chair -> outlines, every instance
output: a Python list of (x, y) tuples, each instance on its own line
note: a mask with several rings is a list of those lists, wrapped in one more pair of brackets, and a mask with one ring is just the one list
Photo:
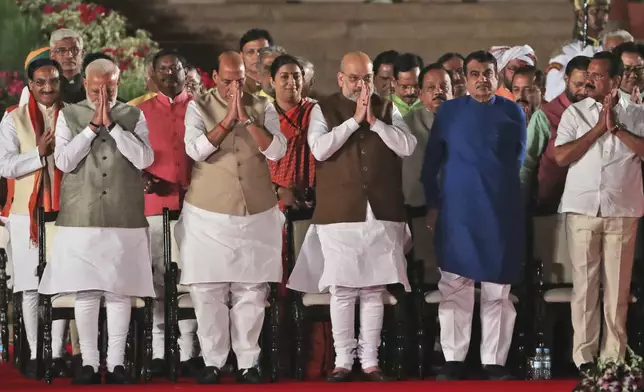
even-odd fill
[[(151, 378), (150, 368), (152, 357), (152, 297), (132, 298), (132, 312), (130, 329), (126, 346), (126, 371), (130, 373), (134, 379), (138, 379), (141, 374), (145, 382), (149, 382)], [(47, 383), (52, 383), (52, 337), (51, 333), (52, 321), (59, 320), (70, 320), (74, 319), (75, 294), (64, 294), (62, 295), (40, 295), (41, 317), (38, 330), (38, 352), (39, 374), (44, 366), (44, 378)], [(38, 274), (41, 280), (47, 263), (47, 238), (55, 233), (55, 226), (46, 224), (56, 220), (58, 212), (45, 212), (43, 208), (38, 208), (39, 259)], [(104, 304), (101, 304), (101, 309), (99, 315), (99, 341), (104, 352), (105, 343), (107, 339), (106, 318)]]
[[(174, 382), (178, 381), (178, 370), (180, 359), (178, 343), (178, 338), (180, 333), (178, 324), (180, 320), (196, 319), (193, 303), (188, 288), (179, 284), (179, 279), (181, 271), (179, 258), (173, 257), (174, 240), (172, 222), (178, 220), (181, 211), (170, 210), (164, 207), (163, 212), (164, 255), (165, 273), (164, 277), (165, 285), (165, 296), (166, 356), (170, 380)], [(271, 282), (268, 300), (268, 312), (264, 319), (264, 323), (260, 340), (262, 347), (262, 374), (269, 374), (271, 382), (277, 382), (279, 374), (278, 344), (279, 307), (277, 297), (277, 285)]]
[[(406, 356), (408, 318), (407, 313), (407, 295), (401, 290), (394, 293), (388, 291), (384, 299), (385, 309), (385, 317), (381, 334), (382, 338), (380, 357), (383, 371), (394, 374), (399, 381), (406, 377), (405, 354)], [(317, 294), (303, 293), (289, 290), (290, 302), (292, 306), (292, 315), (295, 327), (295, 374), (297, 379), (301, 381), (305, 379), (306, 366), (308, 358), (308, 342), (310, 338), (310, 327), (311, 322), (330, 321), (330, 294), (326, 293)], [(293, 223), (299, 221), (312, 219), (313, 209), (302, 209), (294, 210), (289, 208), (286, 212), (286, 228), (287, 264), (289, 272), (293, 269), (296, 260), (294, 248)], [(356, 323), (359, 319), (359, 309), (356, 305)], [(389, 347), (393, 341), (393, 348)]]
[(9, 325), (8, 313), (9, 291), (7, 284), (8, 278), (6, 273), (7, 261), (8, 263), (7, 256), (5, 249), (0, 249), (0, 338), (1, 336), (0, 342), (2, 349), (0, 352), (0, 358), (4, 363), (9, 361)]

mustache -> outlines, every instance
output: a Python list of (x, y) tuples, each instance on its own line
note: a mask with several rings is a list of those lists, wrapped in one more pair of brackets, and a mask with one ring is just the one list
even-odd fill
[(411, 98), (409, 99), (417, 98), (417, 95), (415, 94), (407, 94), (409, 95), (405, 95), (404, 98)]
[(595, 86), (590, 84), (586, 84), (585, 88), (588, 90), (595, 90)]
[(436, 100), (445, 101), (447, 100), (446, 95), (442, 94), (438, 94), (440, 95), (436, 95), (432, 100)]
[(521, 99), (516, 101), (516, 102), (520, 104), (524, 104), (524, 105), (528, 106), (531, 104), (526, 100)]

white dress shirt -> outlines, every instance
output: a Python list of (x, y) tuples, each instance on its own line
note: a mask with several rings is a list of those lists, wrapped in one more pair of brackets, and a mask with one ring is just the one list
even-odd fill
[[(180, 218), (175, 227), (175, 236), (182, 262), (180, 283), (185, 285), (203, 283), (234, 282), (249, 283), (280, 282), (282, 277), (282, 230), (284, 218), (277, 204), (269, 210), (256, 214), (245, 216), (235, 216), (208, 211), (184, 202)], [(208, 139), (206, 135), (210, 130), (206, 128), (203, 118), (194, 101), (188, 104), (185, 120), (185, 137), (186, 153), (195, 161), (202, 162), (218, 150)], [(286, 138), (281, 134), (279, 118), (274, 106), (268, 100), (265, 107), (264, 126), (273, 136), (271, 144), (261, 153), (269, 160), (277, 161), (286, 154)]]
[[(410, 244), (410, 232), (406, 223), (376, 220), (370, 204), (367, 203), (366, 220), (362, 222), (340, 223), (320, 225), (311, 225), (308, 230), (287, 286), (294, 290), (310, 293), (326, 292), (331, 285), (356, 288), (400, 283), (410, 292), (406, 269), (405, 246)], [(341, 124), (329, 130), (320, 107), (317, 105), (312, 109), (308, 131), (308, 143), (315, 158), (320, 161), (326, 160), (339, 150), (360, 125), (352, 117)], [(378, 120), (370, 127), (393, 152), (402, 157), (411, 156), (417, 142), (395, 105), (392, 111), (392, 126)]]
[[(616, 217), (641, 217), (644, 212), (644, 198), (642, 184), (641, 159), (613, 134), (609, 132), (599, 138), (590, 148), (582, 158), (570, 165), (564, 191), (559, 209), (561, 213), (571, 212), (591, 216)], [(591, 130), (598, 123), (603, 104), (591, 98), (587, 98), (572, 105), (564, 112), (559, 125), (555, 147), (577, 140)], [(630, 132), (640, 137), (644, 137), (644, 108), (638, 105), (633, 105), (621, 98), (615, 107), (616, 119)]]
[[(208, 139), (206, 135), (211, 129), (207, 130), (201, 114), (195, 102), (191, 101), (187, 106), (185, 120), (185, 135), (184, 139), (186, 147), (186, 152), (194, 161), (201, 162), (205, 161), (208, 157), (218, 150)], [(286, 151), (286, 140), (280, 130), (280, 123), (278, 114), (274, 107), (270, 102), (266, 101), (264, 116), (264, 126), (273, 136), (273, 140), (267, 149), (261, 152), (266, 158), (273, 161), (277, 161), (285, 155)]]

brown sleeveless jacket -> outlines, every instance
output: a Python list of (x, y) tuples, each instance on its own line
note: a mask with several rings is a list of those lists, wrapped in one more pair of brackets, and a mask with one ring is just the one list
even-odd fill
[[(329, 224), (347, 222), (362, 222), (366, 220), (367, 201), (370, 205), (377, 220), (401, 222), (405, 220), (404, 199), (402, 188), (402, 159), (386, 146), (378, 134), (371, 130), (366, 120), (330, 158), (316, 164), (316, 206), (312, 222), (319, 224)], [(356, 103), (344, 97), (341, 92), (322, 99), (319, 103), (329, 130), (341, 124), (355, 114)], [(372, 94), (372, 106), (375, 116), (389, 126), (392, 122), (392, 103)]]

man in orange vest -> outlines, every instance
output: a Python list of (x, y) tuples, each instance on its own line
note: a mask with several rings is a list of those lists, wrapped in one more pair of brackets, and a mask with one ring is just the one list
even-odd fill
[[(22, 309), (25, 329), (31, 354), (31, 358), (27, 365), (26, 376), (36, 378), (37, 333), (38, 313), (38, 278), (36, 274), (38, 263), (38, 231), (36, 215), (38, 207), (44, 207), (46, 211), (57, 211), (62, 173), (55, 168), (53, 157), (55, 124), (58, 113), (63, 104), (60, 100), (60, 80), (62, 73), (61, 67), (56, 61), (49, 59), (36, 59), (27, 66), (30, 94), (28, 104), (13, 109), (2, 122), (0, 126), (0, 176), (8, 179), (8, 195), (2, 214), (10, 232), (10, 241), (8, 249), (14, 272), (14, 293), (22, 292)], [(64, 363), (61, 358), (63, 351), (63, 335), (65, 328), (65, 320), (53, 321), (53, 356), (58, 373), (64, 369)]]

